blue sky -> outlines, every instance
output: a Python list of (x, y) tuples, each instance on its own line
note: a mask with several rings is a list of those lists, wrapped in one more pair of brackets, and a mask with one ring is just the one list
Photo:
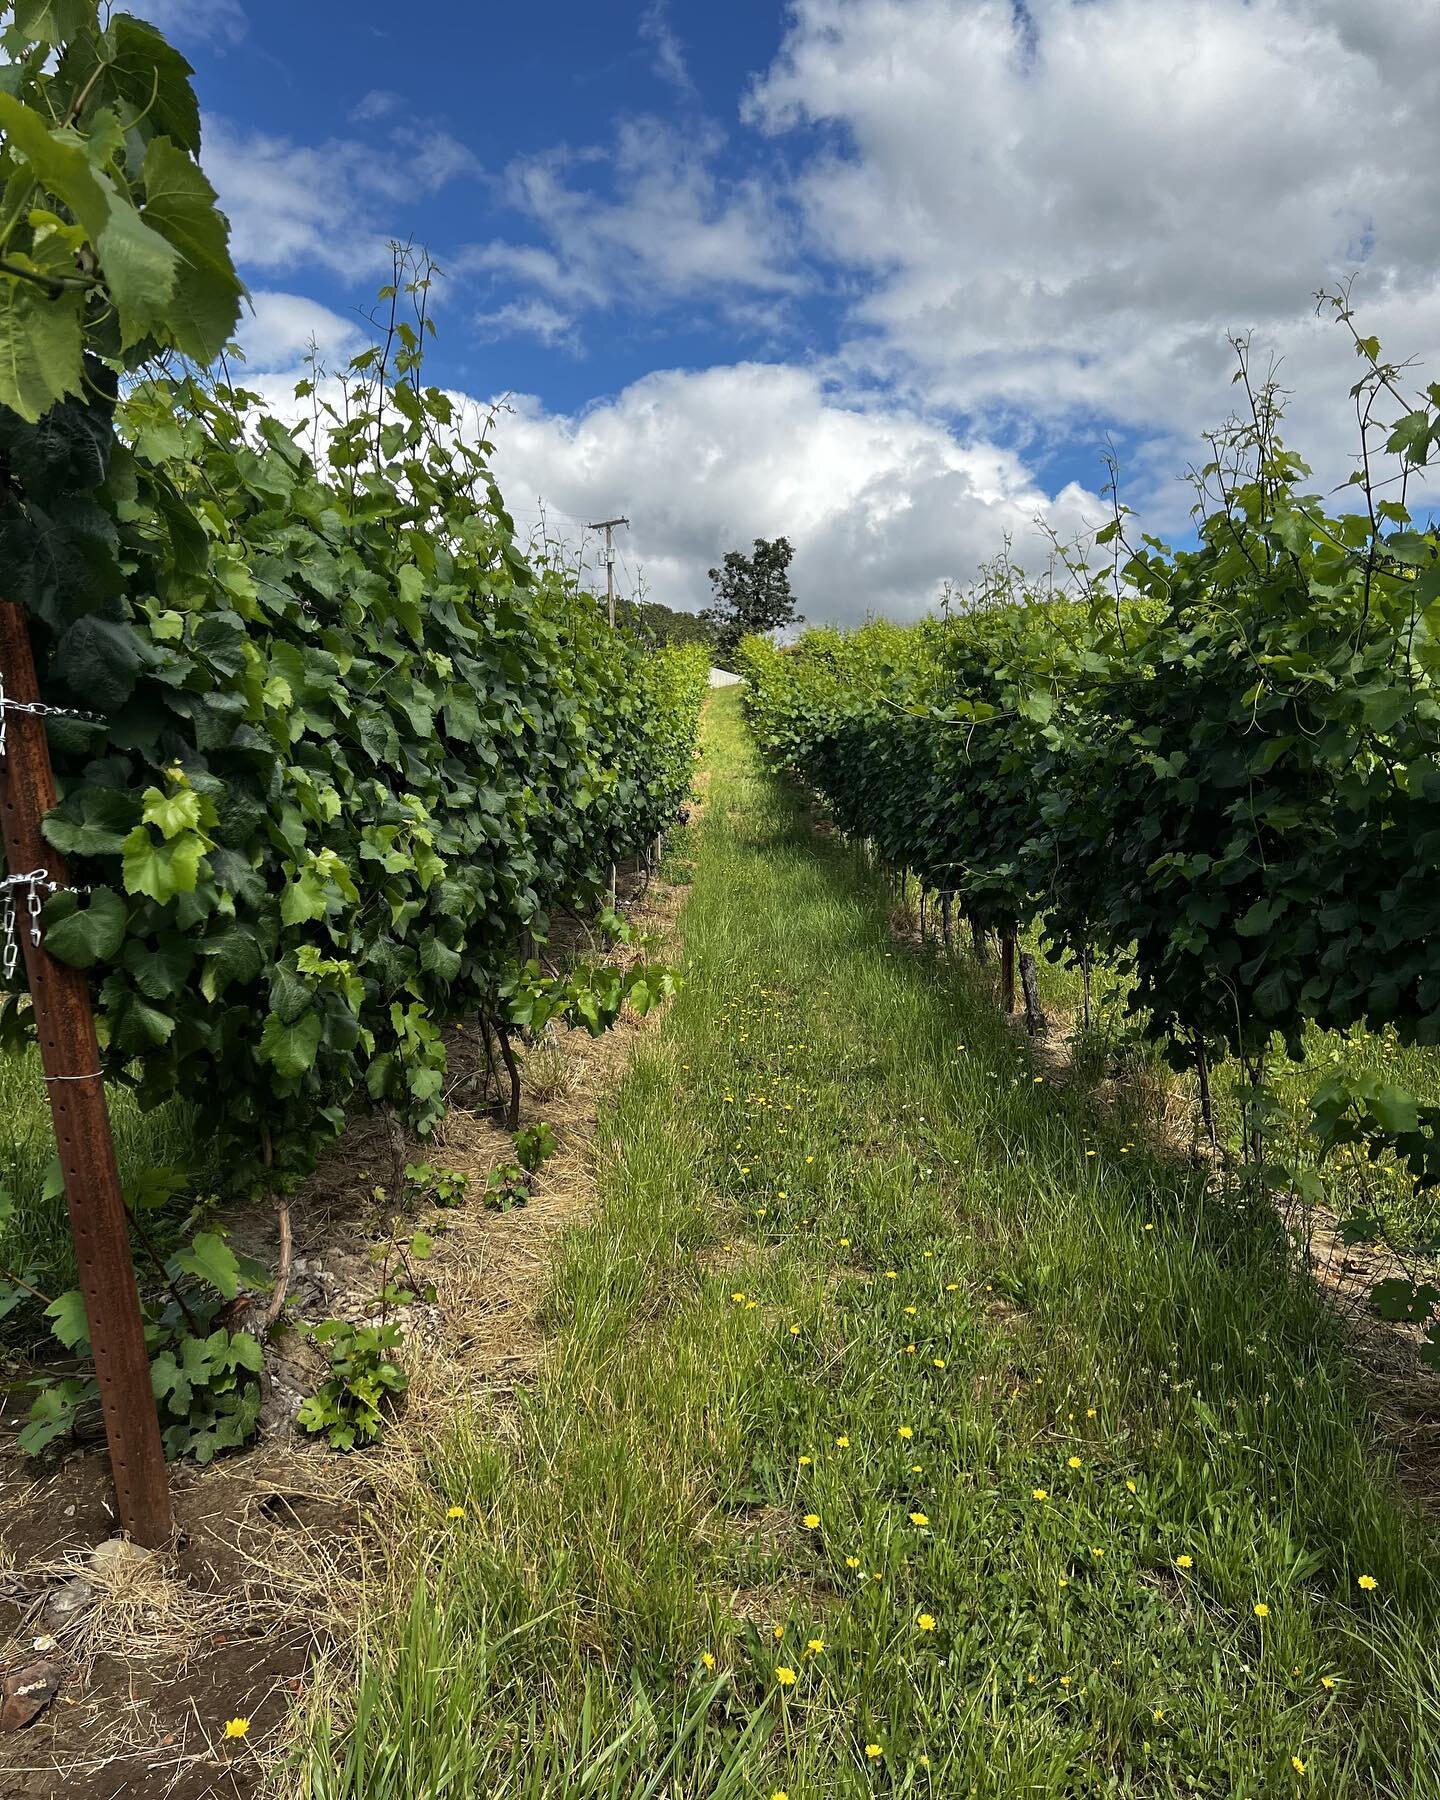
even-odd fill
[(1030, 566), (1102, 516), (1103, 446), (1120, 451), (1128, 497), (1158, 529), (1183, 532), (1188, 499), (1178, 477), (1232, 404), (1230, 333), (1248, 331), (1295, 391), (1291, 433), (1327, 480), (1344, 478), (1355, 444), (1344, 401), (1353, 368), (1337, 328), (1315, 319), (1314, 290), (1354, 274), (1366, 325), (1404, 356), (1440, 350), (1440, 206), (1429, 173), (1440, 145), (1440, 7), (1406, 0), (817, 0), (503, 6), (437, 1), (412, 13), (374, 0), (132, 0), (167, 28), (194, 61), (207, 131), (205, 162), (226, 206), (256, 310), (243, 333), (254, 378), (280, 401), (311, 334), (333, 361), (355, 348), (391, 235), (423, 241), (445, 270), (432, 375), (483, 404), (505, 394), (497, 466), (514, 511), (531, 523), (541, 510), (581, 547), (584, 521), (615, 508), (632, 514), (623, 577), (678, 605), (704, 603), (704, 570), (725, 548), (784, 530), (798, 545), (794, 575), (809, 617), (912, 616), (1009, 541)]

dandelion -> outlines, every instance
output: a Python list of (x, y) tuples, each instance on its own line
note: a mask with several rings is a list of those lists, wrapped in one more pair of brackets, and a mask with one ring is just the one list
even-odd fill
[(932, 1359), (932, 1366), (939, 1370), (944, 1370), (947, 1365), (945, 1359), (941, 1358)]
[(1269, 1609), (1267, 1604), (1260, 1602), (1255, 1604), (1253, 1611), (1255, 1616), (1263, 1620), (1269, 1616)]
[(746, 1300), (747, 1296), (744, 1291), (734, 1291), (731, 1296), (733, 1304), (741, 1304)]
[(1067, 1460), (1067, 1466), (1072, 1470), (1079, 1470), (1082, 1466), (1082, 1459), (1077, 1455), (1072, 1455)]
[(773, 1628), (773, 1637), (777, 1642), (783, 1639), (786, 1627), (782, 1622)]
[(929, 1525), (929, 1518), (925, 1513), (916, 1511), (909, 1514), (910, 1522), (918, 1527), (924, 1527)]
[(801, 1327), (797, 1324), (792, 1324), (789, 1328), (789, 1335), (796, 1336), (800, 1335), (801, 1331)]
[(1158, 1723), (1162, 1721), (1164, 1717), (1164, 1712), (1163, 1708), (1155, 1708), (1152, 1713), (1152, 1718), (1153, 1722)]
[(917, 1628), (922, 1632), (933, 1632), (936, 1627), (936, 1619), (928, 1613), (921, 1613), (916, 1620)]
[(902, 1440), (908, 1441), (914, 1437), (913, 1428), (907, 1425), (901, 1425), (898, 1429), (897, 1435)]
[(812, 1458), (807, 1455), (801, 1455), (798, 1459), (798, 1465), (802, 1467), (812, 1466)]
[(716, 1666), (716, 1659), (713, 1653), (707, 1651), (702, 1654), (700, 1659), (703, 1667), (709, 1671), (713, 1671)]
[(1336, 1684), (1333, 1678), (1327, 1676), (1321, 1678), (1321, 1687), (1327, 1691), (1333, 1691)]
[(1182, 1570), (1189, 1570), (1193, 1568), (1193, 1558), (1187, 1554), (1182, 1554), (1175, 1559), (1175, 1563), (1176, 1567)]
[(1092, 1420), (1097, 1417), (1097, 1409), (1093, 1407), (1087, 1409), (1086, 1414), (1087, 1419)]
[(784, 1790), (776, 1789), (771, 1796), (771, 1800), (789, 1800), (788, 1793)]
[(1059, 1685), (1064, 1688), (1068, 1688), (1072, 1683), (1072, 1679), (1068, 1676), (1062, 1676), (1059, 1680)]
[(784, 1200), (788, 1198), (787, 1192), (784, 1190), (779, 1190), (777, 1194), (777, 1199)]
[(1126, 1479), (1125, 1486), (1128, 1492), (1133, 1495), (1138, 1492), (1137, 1483), (1132, 1479)]
[(855, 1570), (860, 1568), (860, 1559), (854, 1555), (846, 1557), (845, 1562), (848, 1569)]
[(807, 1654), (817, 1655), (823, 1652), (825, 1648), (825, 1642), (823, 1638), (816, 1637), (808, 1640), (806, 1646)]
[(787, 1687), (794, 1685), (797, 1679), (795, 1671), (787, 1666), (779, 1666), (775, 1672), (775, 1679), (780, 1686)]
[(847, 1238), (843, 1238), (839, 1240), (839, 1247), (845, 1248), (850, 1247), (851, 1240)]
[(812, 1512), (804, 1516), (802, 1523), (806, 1529), (816, 1529), (820, 1524), (820, 1517)]
[(850, 1448), (850, 1440), (848, 1435), (840, 1435), (835, 1440), (836, 1446), (842, 1448)]
[(884, 1273), (884, 1278), (892, 1281), (898, 1279), (897, 1271), (893, 1269), (887, 1269)]
[(1068, 1578), (1064, 1576), (1061, 1576), (1058, 1581), (1058, 1586), (1061, 1588), (1066, 1588), (1069, 1584)]
[(1103, 1548), (1091, 1546), (1091, 1556), (1097, 1559), (1103, 1559), (1105, 1552)]
[(905, 1354), (917, 1354), (917, 1345), (913, 1342), (905, 1345)]
[(883, 1749), (878, 1743), (867, 1743), (865, 1746), (865, 1754), (868, 1759), (873, 1760), (877, 1759), (883, 1756)]
[(1032, 1498), (1037, 1501), (1044, 1501), (1048, 1499), (1048, 1490), (1038, 1487), (1032, 1490)]
[(958, 1291), (959, 1283), (951, 1282), (946, 1284), (946, 1292), (953, 1292)]
[(1293, 1755), (1291, 1759), (1291, 1765), (1293, 1770), (1298, 1774), (1302, 1775), (1306, 1773), (1307, 1766), (1304, 1760), (1297, 1755)]
[(1365, 1591), (1373, 1591), (1379, 1586), (1376, 1578), (1367, 1574), (1363, 1574), (1358, 1577), (1358, 1586)]
[(452, 1505), (447, 1511), (446, 1516), (447, 1520), (462, 1520), (466, 1515), (464, 1507), (459, 1505)]
[(904, 1309), (904, 1313), (908, 1316), (915, 1316), (918, 1312), (918, 1307), (914, 1305), (907, 1305)]
[(224, 1728), (224, 1737), (228, 1740), (240, 1740), (246, 1737), (250, 1729), (250, 1719), (242, 1717), (237, 1717), (226, 1721)]

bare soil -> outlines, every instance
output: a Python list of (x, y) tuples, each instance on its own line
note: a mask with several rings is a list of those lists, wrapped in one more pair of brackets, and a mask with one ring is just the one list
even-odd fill
[[(29, 1399), (23, 1389), (0, 1396), (0, 1680), (40, 1664), (59, 1679), (54, 1697), (28, 1726), (0, 1734), (0, 1800), (250, 1800), (284, 1749), (318, 1656), (344, 1650), (367, 1565), (381, 1561), (376, 1499), (456, 1405), (487, 1396), (498, 1405), (533, 1376), (546, 1336), (541, 1312), (556, 1236), (583, 1219), (596, 1193), (591, 1151), (601, 1099), (618, 1078), (644, 1022), (627, 1014), (604, 1039), (564, 1031), (526, 1057), (521, 1122), (549, 1121), (560, 1143), (526, 1206), (500, 1214), (479, 1199), (491, 1169), (514, 1154), (495, 1105), (453, 1106), (432, 1140), (404, 1145), (405, 1158), (468, 1174), (471, 1195), (458, 1209), (422, 1208), (397, 1221), (375, 1187), (393, 1188), (397, 1147), (374, 1119), (356, 1119), (290, 1208), (296, 1270), (284, 1319), (290, 1324), (373, 1316), (386, 1242), (421, 1227), (435, 1234), (435, 1255), (422, 1267), (436, 1298), (403, 1310), (411, 1388), (383, 1445), (343, 1457), (295, 1432), (289, 1415), (321, 1371), (317, 1352), (293, 1328), (279, 1333), (267, 1357), (267, 1422), (258, 1443), (209, 1467), (171, 1470), (177, 1537), (164, 1553), (94, 1551), (119, 1535), (103, 1445), (87, 1445), (45, 1465), (23, 1457), (12, 1439)], [(622, 907), (641, 929), (669, 937), (685, 890), (633, 874), (621, 884)], [(224, 1218), (234, 1246), (275, 1267), (278, 1227), (266, 1210), (245, 1207)], [(468, 1093), (479, 1052), (461, 1033), (451, 1044), (456, 1099)], [(79, 1577), (84, 1604), (61, 1617), (61, 1609)], [(225, 1723), (248, 1718), (247, 1734), (226, 1740)]]

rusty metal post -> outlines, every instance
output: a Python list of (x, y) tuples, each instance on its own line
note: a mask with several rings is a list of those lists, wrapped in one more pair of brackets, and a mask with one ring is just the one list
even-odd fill
[[(153, 1547), (169, 1541), (172, 1527), (169, 1492), (122, 1193), (99, 1061), (99, 1049), (85, 975), (53, 959), (21, 929), (23, 950), (99, 1387), (121, 1525), (136, 1543)], [(57, 801), (42, 717), (6, 708), (6, 754), (0, 758), (0, 807), (6, 856), (12, 876), (45, 869), (50, 882), (63, 887), (68, 878), (62, 857), (41, 838), (41, 820)], [(17, 605), (0, 601), (0, 668), (6, 698), (22, 707), (40, 700), (25, 615)]]

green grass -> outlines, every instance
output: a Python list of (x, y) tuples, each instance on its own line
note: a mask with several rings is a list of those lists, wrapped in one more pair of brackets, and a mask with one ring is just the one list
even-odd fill
[(885, 895), (843, 847), (809, 835), (791, 798), (757, 772), (729, 693), (706, 716), (713, 780), (683, 921), (687, 986), (631, 1066), (602, 1125), (602, 1208), (562, 1245), (549, 1302), (553, 1333), (539, 1379), (500, 1411), (478, 1406), (428, 1449), (417, 1485), (385, 1513), (389, 1567), (363, 1622), (359, 1684), (325, 1692), (309, 1724), (300, 1781), (315, 1800), (576, 1795), (842, 1800), (877, 1794), (952, 1796), (1440, 1796), (1440, 1706), (1433, 1674), (1440, 1588), (1435, 1536), (1401, 1504), (1352, 1368), (1268, 1211), (1238, 1212), (1041, 1080), (976, 983), (893, 946)]
[[(1278, 1038), (1273, 1041), (1266, 1069), (1267, 1158), (1293, 1170), (1318, 1170), (1323, 1176), (1331, 1209), (1341, 1218), (1353, 1213), (1378, 1222), (1384, 1239), (1399, 1252), (1426, 1251), (1440, 1241), (1440, 1209), (1435, 1192), (1418, 1191), (1408, 1171), (1390, 1155), (1373, 1161), (1362, 1152), (1347, 1150), (1323, 1159), (1311, 1127), (1310, 1098), (1327, 1076), (1339, 1072), (1350, 1075), (1373, 1071), (1428, 1104), (1440, 1101), (1440, 1055), (1433, 1046), (1403, 1046), (1391, 1029), (1373, 1033), (1358, 1025), (1344, 1034), (1311, 1027), (1306, 1031), (1301, 1060), (1290, 1060)], [(1131, 1070), (1146, 1065), (1184, 1095), (1187, 1104), (1199, 1114), (1193, 1078), (1168, 1072), (1159, 1048), (1141, 1041), (1135, 1020), (1124, 1013), (1128, 983), (1111, 970), (1098, 969), (1093, 980), (1093, 1050)], [(1212, 1079), (1219, 1140), (1238, 1156), (1242, 1141), (1244, 1082), (1238, 1064), (1232, 1058), (1218, 1066)], [(1082, 1001), (1079, 971), (1046, 962), (1039, 938), (1026, 940), (1036, 955), (1042, 1005), (1060, 1008), (1078, 1018)]]
[[(16, 1203), (9, 1225), (0, 1228), (0, 1282), (17, 1273), (50, 1297), (74, 1285), (75, 1270), (64, 1194), (45, 1198), (46, 1174), (55, 1152), (48, 1097), (36, 1051), (19, 1054), (0, 1053), (0, 1182)], [(111, 1086), (107, 1094), (122, 1176), (127, 1181), (156, 1167), (188, 1167), (195, 1159), (190, 1110), (179, 1102), (143, 1114), (125, 1090)], [(33, 1335), (34, 1309), (28, 1307), (1, 1327), (12, 1338), (17, 1330)]]

